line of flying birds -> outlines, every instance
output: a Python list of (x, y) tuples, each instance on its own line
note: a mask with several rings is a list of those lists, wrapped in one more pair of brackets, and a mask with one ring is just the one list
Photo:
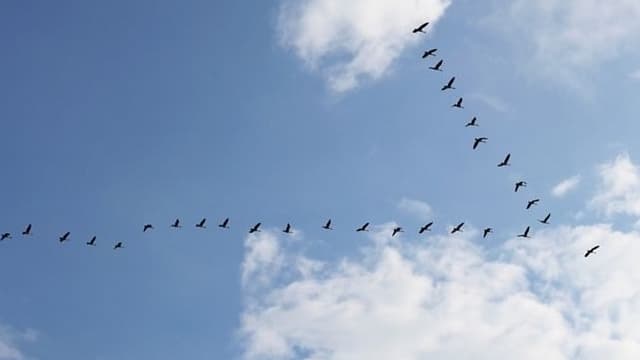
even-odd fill
[[(447, 83), (442, 86), (441, 91), (455, 90), (455, 84), (456, 78), (454, 75)], [(486, 137), (478, 137), (473, 140), (472, 150), (478, 149), (480, 145), (486, 143), (489, 139)], [(434, 71), (443, 72), (444, 59), (440, 59), (436, 64), (428, 68)], [(510, 166), (511, 155), (509, 152), (500, 163), (496, 165), (500, 168)], [(425, 29), (430, 25), (428, 21), (413, 29), (413, 33), (425, 33)], [(430, 230), (435, 222), (429, 222), (417, 230), (420, 235)], [(249, 228), (248, 233), (253, 234), (259, 232), (263, 223), (258, 222)], [(438, 49), (434, 48), (428, 50), (423, 53), (422, 58), (426, 59), (432, 56), (436, 56)], [(527, 226), (525, 230), (516, 236), (522, 238), (531, 238), (531, 227)], [(518, 192), (523, 188), (527, 187), (527, 181), (519, 181), (515, 183), (514, 192)], [(463, 231), (464, 224), (466, 223), (462, 222), (451, 229), (450, 234), (455, 234)], [(528, 201), (525, 208), (528, 210), (537, 205), (541, 200), (537, 198)], [(229, 229), (230, 219), (226, 218), (216, 226), (222, 229)], [(58, 238), (60, 244), (70, 240), (71, 232), (66, 232)], [(454, 108), (464, 109), (463, 102), (463, 97), (459, 97), (457, 101), (450, 106)], [(465, 127), (479, 127), (477, 117), (473, 117), (469, 122), (465, 124)], [(367, 232), (371, 223), (367, 222), (354, 230), (357, 232)], [(405, 231), (403, 228), (398, 226), (392, 229), (392, 238)], [(196, 228), (205, 229), (207, 220), (208, 219), (204, 218), (194, 225)], [(332, 224), (332, 220), (328, 219), (321, 228), (325, 230), (333, 230)], [(494, 230), (490, 226), (482, 230), (483, 238), (488, 237)], [(29, 236), (32, 232), (32, 224), (28, 224), (22, 233), (23, 236)], [(291, 224), (287, 223), (282, 232), (288, 234), (293, 234), (293, 228)], [(13, 234), (7, 232), (0, 234), (0, 241), (11, 239)], [(177, 229), (182, 227), (180, 219), (176, 219), (169, 227)], [(538, 220), (539, 223), (547, 225), (551, 217), (549, 212), (544, 218)], [(583, 256), (587, 257), (594, 253), (600, 246), (597, 245), (587, 251)], [(142, 231), (144, 233), (154, 229), (153, 224), (144, 224)], [(97, 237), (93, 236), (86, 244), (88, 246), (96, 246)], [(116, 242), (113, 248), (115, 250), (124, 248), (123, 242)]]

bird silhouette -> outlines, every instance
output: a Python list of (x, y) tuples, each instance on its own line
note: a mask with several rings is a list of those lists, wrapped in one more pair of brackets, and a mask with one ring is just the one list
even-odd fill
[(9, 233), (3, 233), (0, 237), (0, 241), (7, 240), (7, 239), (11, 239), (11, 234)]
[(529, 234), (530, 230), (530, 229), (529, 225), (525, 230), (523, 234), (518, 235), (518, 237), (526, 238), (530, 238)]
[(545, 224), (549, 224), (549, 220), (551, 216), (551, 213), (548, 213), (544, 219), (540, 220), (538, 220), (540, 223)]
[(332, 221), (333, 220), (329, 219), (322, 228), (326, 230), (333, 230), (331, 226), (332, 222)]
[(453, 85), (455, 81), (456, 77), (452, 77), (447, 84), (444, 85), (441, 89), (441, 91), (445, 91), (451, 89), (456, 89)]
[(493, 232), (493, 229), (491, 228), (486, 228), (485, 230), (484, 228), (483, 234), (483, 238), (486, 238), (489, 234)]
[(442, 68), (443, 62), (443, 60), (439, 60), (434, 66), (429, 67), (429, 69), (436, 71), (442, 71), (441, 66)]
[(228, 223), (229, 225), (229, 220), (231, 219), (227, 218), (222, 222), (222, 223), (217, 226), (224, 229), (228, 229), (229, 228)]
[(474, 141), (473, 147), (474, 151), (480, 145), (478, 144), (485, 143), (489, 139), (485, 137), (481, 137), (479, 138), (475, 138)]
[(600, 247), (601, 246), (597, 245), (587, 251), (584, 255), (585, 259), (586, 258), (595, 253), (596, 250), (600, 248)]
[(496, 166), (500, 167), (503, 167), (510, 166), (509, 162), (511, 157), (511, 153), (507, 154), (503, 161)]
[(175, 228), (179, 228), (181, 227), (180, 223), (180, 220), (178, 219), (176, 219), (172, 225), (170, 227)]
[(117, 242), (114, 247), (113, 249), (115, 250), (124, 248), (123, 243), (121, 242)]
[(435, 55), (438, 50), (438, 49), (435, 48), (433, 49), (428, 50), (423, 53), (422, 58), (424, 59), (430, 56), (435, 56)]
[(399, 233), (400, 233), (405, 231), (401, 228), (403, 227), (396, 227), (393, 229), (392, 236), (393, 237)]
[(528, 201), (526, 208), (528, 211), (532, 206), (537, 205), (540, 200), (541, 199), (533, 199), (535, 200)]
[(417, 27), (418, 28), (413, 29), (412, 33), (424, 33), (424, 29), (431, 23), (428, 22), (426, 22)]
[(207, 219), (205, 218), (203, 218), (199, 223), (195, 225), (198, 228), (202, 228), (202, 229), (206, 228), (206, 225), (205, 224)]
[(422, 234), (426, 231), (431, 231), (431, 227), (433, 224), (433, 222), (431, 222), (421, 227), (419, 231), (419, 234)]
[(477, 117), (473, 117), (471, 121), (466, 124), (465, 127), (478, 127), (479, 125), (477, 123)]
[(520, 181), (515, 184), (515, 190), (513, 191), (518, 192), (519, 189), (527, 186), (527, 183), (524, 181)]
[(461, 96), (456, 103), (451, 106), (452, 107), (463, 109), (464, 109), (464, 106), (462, 105), (463, 101), (463, 99)]
[(60, 238), (59, 236), (59, 240), (61, 243), (65, 241), (69, 240), (70, 232), (68, 232), (64, 233)]
[(291, 234), (292, 232), (292, 228), (290, 224), (288, 222), (284, 230), (283, 231), (284, 233)]
[(462, 227), (463, 229), (464, 223), (465, 222), (462, 222), (452, 229), (451, 234), (454, 234), (458, 232), (463, 232)]
[(258, 223), (256, 224), (252, 227), (250, 228), (249, 233), (251, 234), (256, 232), (260, 232), (259, 227), (260, 229), (261, 223)]
[(367, 229), (370, 223), (368, 222), (367, 222), (360, 227), (361, 228), (356, 229), (357, 232), (361, 232), (368, 231), (368, 229)]
[(98, 237), (94, 236), (85, 244), (91, 246), (95, 246), (95, 243), (97, 238)]
[(147, 232), (145, 231), (150, 230), (154, 228), (153, 225), (149, 224), (145, 224), (143, 228), (143, 232)]
[(26, 236), (31, 234), (32, 224), (28, 224), (24, 231), (23, 230), (22, 235)]

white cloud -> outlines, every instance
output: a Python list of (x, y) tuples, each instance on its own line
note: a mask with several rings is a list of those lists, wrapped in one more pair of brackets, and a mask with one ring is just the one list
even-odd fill
[(245, 249), (246, 253), (242, 267), (242, 281), (245, 286), (252, 286), (254, 285), (263, 286), (269, 283), (275, 274), (277, 274), (283, 261), (280, 251), (280, 245), (274, 232), (270, 231), (264, 231), (248, 236), (245, 242)]
[(32, 329), (28, 329), (24, 331), (19, 331), (7, 326), (0, 326), (0, 360), (23, 360), (27, 359), (22, 350), (19, 349), (18, 343), (31, 342), (37, 341), (38, 333)]
[(398, 204), (398, 208), (410, 214), (423, 221), (428, 219), (432, 216), (433, 212), (431, 206), (425, 202), (418, 200), (406, 198), (402, 198)]
[(622, 154), (617, 156), (615, 160), (609, 163), (605, 163), (599, 167), (600, 186), (598, 191), (592, 199), (590, 203), (591, 206), (609, 216), (619, 214), (625, 214), (635, 216), (640, 216), (640, 170), (631, 160), (628, 154)]
[(502, 113), (509, 112), (509, 107), (506, 102), (502, 99), (496, 96), (486, 94), (478, 93), (472, 93), (470, 97), (483, 103), (495, 111)]
[(575, 190), (581, 181), (581, 176), (577, 175), (566, 179), (562, 181), (558, 184), (552, 189), (552, 195), (556, 197), (563, 197), (567, 194), (573, 190)]
[(313, 69), (319, 70), (324, 74), (331, 89), (336, 92), (343, 92), (354, 88), (364, 79), (378, 79), (387, 73), (392, 64), (406, 48), (424, 38), (410, 33), (413, 28), (425, 21), (430, 21), (432, 26), (442, 17), (451, 0), (400, 0), (396, 1), (380, 0), (284, 0), (279, 17), (279, 30), (282, 44), (294, 50), (297, 56)]

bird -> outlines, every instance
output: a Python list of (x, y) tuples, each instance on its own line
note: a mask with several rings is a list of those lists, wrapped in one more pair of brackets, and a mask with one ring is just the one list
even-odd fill
[(464, 222), (462, 222), (452, 229), (451, 234), (454, 234), (458, 232), (463, 232), (462, 227), (464, 226)]
[(537, 205), (537, 203), (541, 200), (539, 199), (533, 199), (535, 200), (528, 201), (526, 208), (528, 211), (532, 206)]
[(284, 230), (283, 231), (284, 233), (291, 234), (292, 232), (291, 228), (292, 228), (290, 224), (288, 222)]
[(585, 259), (586, 258), (592, 254), (594, 254), (596, 250), (600, 248), (600, 247), (601, 246), (597, 245), (587, 251), (584, 255)]
[(403, 227), (397, 227), (393, 229), (392, 236), (393, 237), (397, 234), (401, 232), (404, 232), (402, 228)]
[(423, 234), (426, 231), (431, 231), (431, 229), (430, 229), (433, 224), (433, 222), (431, 222), (421, 227), (419, 231), (419, 234)]
[(205, 218), (203, 218), (199, 223), (195, 225), (198, 228), (204, 228), (202, 229), (206, 228), (206, 225), (205, 224), (207, 219)]
[(491, 228), (486, 228), (485, 230), (484, 228), (483, 234), (483, 238), (486, 238), (489, 234), (493, 232), (493, 229)]
[(356, 229), (356, 232), (361, 232), (368, 231), (368, 229), (367, 229), (370, 223), (368, 222), (367, 222), (360, 227), (361, 228)]
[(326, 230), (333, 230), (331, 226), (332, 221), (333, 220), (329, 219), (322, 228)]
[(510, 152), (509, 154), (507, 154), (505, 158), (502, 162), (497, 165), (499, 167), (505, 167), (510, 165), (509, 163), (511, 156)]
[(551, 216), (551, 215), (549, 212), (544, 219), (540, 220), (538, 220), (540, 223), (545, 224), (549, 224), (549, 220)]
[(475, 127), (480, 126), (477, 123), (477, 117), (473, 117), (471, 121), (466, 124), (465, 127)]
[(229, 220), (231, 219), (227, 218), (222, 222), (222, 223), (217, 226), (224, 229), (228, 229), (229, 228), (228, 223), (229, 225)]
[(87, 242), (86, 245), (93, 246), (95, 246), (95, 244), (97, 237), (95, 236), (93, 236), (90, 241)]
[(481, 137), (479, 138), (475, 138), (473, 146), (474, 151), (480, 145), (478, 144), (485, 143), (489, 139), (485, 137)]
[(7, 239), (11, 239), (11, 234), (9, 233), (3, 233), (0, 237), (0, 241), (6, 240)]
[(119, 249), (124, 248), (123, 245), (123, 243), (121, 242), (117, 242), (114, 247), (113, 249), (115, 250)]
[(32, 225), (30, 224), (28, 224), (24, 231), (23, 230), (22, 235), (26, 236), (31, 234)]
[(62, 244), (62, 242), (69, 240), (70, 232), (67, 232), (64, 234), (60, 237), (59, 236), (59, 240)]
[(143, 228), (143, 232), (147, 232), (145, 231), (150, 230), (154, 228), (153, 225), (149, 224), (145, 224)]
[(527, 186), (527, 182), (523, 181), (520, 181), (515, 184), (515, 190), (513, 191), (518, 192), (519, 188), (525, 187)]
[(429, 67), (429, 69), (436, 71), (442, 71), (441, 66), (442, 68), (443, 62), (443, 60), (439, 60), (436, 64), (437, 65)]
[(441, 91), (444, 91), (450, 89), (456, 89), (453, 85), (455, 81), (456, 77), (452, 77), (447, 84), (444, 85), (441, 89)]
[(465, 107), (461, 104), (463, 103), (463, 99), (461, 96), (456, 103), (451, 106), (452, 107), (463, 109)]
[(413, 29), (412, 33), (424, 33), (424, 29), (430, 24), (430, 22), (426, 22), (417, 27), (418, 28)]
[(180, 228), (181, 227), (180, 224), (180, 220), (178, 219), (176, 219), (172, 225), (170, 227), (176, 228)]
[(433, 49), (428, 50), (423, 53), (422, 58), (424, 59), (430, 56), (435, 56), (435, 53), (439, 50), (435, 48)]
[(530, 229), (529, 225), (525, 230), (523, 234), (518, 235), (518, 237), (526, 238), (530, 238), (529, 234), (530, 230)]
[(261, 223), (258, 223), (256, 224), (252, 227), (250, 228), (249, 233), (250, 234), (257, 232), (260, 232), (259, 227), (260, 229)]

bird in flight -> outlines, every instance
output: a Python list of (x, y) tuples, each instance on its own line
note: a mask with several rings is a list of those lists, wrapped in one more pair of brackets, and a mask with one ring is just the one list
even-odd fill
[(59, 236), (59, 240), (62, 244), (62, 242), (69, 240), (70, 232), (67, 232), (64, 234), (60, 237)]
[(438, 50), (438, 49), (435, 48), (433, 49), (428, 50), (423, 53), (422, 58), (424, 59), (430, 56), (435, 56), (435, 55)]
[(518, 237), (526, 238), (530, 238), (529, 234), (530, 230), (530, 229), (529, 225), (525, 230), (523, 234), (518, 235)]
[(447, 84), (446, 84), (442, 87), (441, 91), (444, 91), (450, 89), (456, 89), (453, 85), (455, 81), (456, 77), (452, 77)]
[(510, 165), (509, 163), (511, 156), (510, 152), (509, 154), (507, 154), (505, 158), (502, 162), (497, 165), (499, 167), (505, 167)]
[(538, 220), (540, 223), (545, 224), (549, 224), (549, 220), (551, 216), (551, 215), (549, 212), (544, 219), (540, 220)]
[(23, 230), (22, 235), (26, 236), (31, 234), (32, 225), (30, 224), (28, 224), (24, 231)]
[(115, 250), (119, 249), (124, 248), (123, 243), (121, 242), (117, 242), (114, 247), (113, 249)]
[(442, 68), (443, 62), (443, 60), (439, 60), (434, 66), (429, 67), (429, 69), (436, 71), (442, 71), (441, 66)]
[(463, 109), (465, 107), (461, 104), (463, 103), (463, 99), (461, 96), (456, 103), (451, 106), (452, 107)]
[(95, 243), (97, 238), (98, 237), (94, 236), (85, 244), (91, 246), (95, 246)]
[(288, 234), (292, 234), (292, 228), (290, 224), (288, 222), (284, 230), (283, 231), (283, 232)]
[(412, 33), (424, 33), (424, 29), (431, 23), (428, 22), (426, 22), (417, 27), (418, 28), (413, 29)]
[(419, 234), (422, 234), (426, 231), (431, 231), (431, 227), (433, 224), (433, 222), (431, 222), (421, 227), (419, 231)]
[(481, 137), (479, 138), (475, 138), (473, 146), (474, 151), (480, 145), (478, 144), (485, 143), (489, 139), (485, 137)]
[(7, 239), (11, 239), (11, 234), (9, 233), (3, 233), (0, 237), (0, 241), (6, 240)]
[(356, 229), (356, 232), (361, 232), (368, 231), (368, 229), (367, 229), (370, 224), (371, 223), (367, 222), (360, 227), (361, 228)]
[(222, 223), (217, 226), (224, 229), (228, 229), (229, 228), (228, 223), (229, 225), (229, 220), (231, 219), (227, 218), (222, 222)]
[(205, 218), (203, 218), (199, 223), (195, 225), (198, 228), (202, 228), (202, 229), (206, 228), (206, 225), (205, 224), (207, 219)]
[(539, 199), (533, 199), (535, 200), (528, 201), (526, 208), (528, 211), (532, 206), (537, 205), (537, 203), (541, 200)]
[(485, 230), (484, 228), (483, 234), (483, 238), (486, 238), (489, 234), (493, 232), (493, 229), (491, 228), (486, 228)]
[(399, 233), (403, 232), (405, 231), (401, 228), (403, 227), (397, 227), (393, 229), (392, 236), (393, 237)]
[(260, 229), (261, 223), (258, 223), (256, 224), (252, 227), (250, 228), (249, 233), (251, 234), (256, 232), (260, 232), (259, 227)]
[(515, 192), (518, 192), (519, 189), (527, 186), (527, 183), (524, 181), (520, 181), (515, 184)]
[(590, 255), (595, 253), (596, 250), (600, 248), (600, 247), (601, 246), (597, 245), (587, 251), (584, 255), (585, 258), (589, 257)]
[(331, 226), (332, 222), (332, 221), (333, 220), (329, 219), (322, 228), (326, 230), (333, 230)]
[(178, 219), (177, 218), (171, 226), (173, 228), (178, 228), (182, 227), (180, 225), (180, 220)]
[(149, 224), (145, 224), (143, 228), (143, 232), (147, 232), (145, 231), (150, 230), (154, 228), (153, 225)]
[(458, 232), (463, 232), (462, 227), (463, 229), (464, 223), (465, 222), (462, 222), (452, 229), (451, 234), (454, 234)]
[(471, 121), (466, 124), (465, 127), (478, 127), (479, 125), (477, 123), (477, 117), (473, 117)]

